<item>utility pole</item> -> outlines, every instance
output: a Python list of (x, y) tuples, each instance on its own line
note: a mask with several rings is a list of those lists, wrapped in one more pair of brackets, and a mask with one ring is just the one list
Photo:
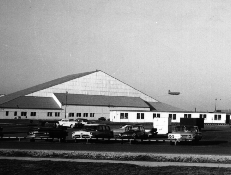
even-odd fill
[(65, 95), (66, 99), (65, 110), (65, 117), (66, 119), (66, 114), (67, 102), (67, 96), (68, 92), (66, 90), (66, 97)]
[(217, 99), (216, 97), (215, 102), (215, 113), (217, 111), (216, 106), (216, 104), (217, 100), (221, 100), (222, 99)]

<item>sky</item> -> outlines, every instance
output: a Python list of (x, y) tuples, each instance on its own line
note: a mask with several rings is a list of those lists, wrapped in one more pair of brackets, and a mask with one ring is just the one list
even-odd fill
[[(186, 110), (211, 111), (215, 109), (231, 109), (231, 1), (227, 0), (27, 0), (0, 0), (0, 94), (7, 94), (68, 75), (91, 71), (100, 70), (151, 96), (157, 100)], [(182, 92), (177, 96), (168, 95), (168, 90)]]

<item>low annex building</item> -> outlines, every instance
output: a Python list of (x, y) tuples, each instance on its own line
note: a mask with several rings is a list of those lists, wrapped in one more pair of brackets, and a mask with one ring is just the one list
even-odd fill
[(91, 120), (95, 120), (101, 117), (110, 118), (111, 111), (119, 111), (123, 110), (132, 111), (143, 111), (147, 112), (154, 111), (182, 111), (184, 110), (160, 102), (148, 95), (107, 74), (97, 69), (96, 71), (88, 72), (65, 76), (48, 82), (6, 95), (0, 97), (0, 119), (12, 119), (16, 118), (37, 119), (59, 120), (63, 118), (70, 118), (74, 119), (79, 118), (85, 118)]

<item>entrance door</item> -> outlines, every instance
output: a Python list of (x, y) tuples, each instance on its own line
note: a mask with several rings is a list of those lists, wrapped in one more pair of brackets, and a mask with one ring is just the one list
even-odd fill
[(229, 124), (230, 122), (230, 115), (226, 115), (226, 124)]

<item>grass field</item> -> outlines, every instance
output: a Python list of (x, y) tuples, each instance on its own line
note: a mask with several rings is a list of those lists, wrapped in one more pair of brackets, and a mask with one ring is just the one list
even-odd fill
[(157, 175), (227, 175), (231, 174), (231, 168), (217, 168), (195, 167), (179, 167), (175, 166), (161, 167), (145, 167), (127, 164), (123, 164), (91, 163), (85, 163), (63, 162), (41, 161), (32, 161), (10, 160), (0, 160), (0, 170), (1, 174), (8, 175), (32, 175), (30, 174), (37, 175), (50, 175), (51, 173), (57, 175), (82, 174), (80, 175), (119, 175), (123, 174), (136, 175), (152, 175), (150, 174)]

